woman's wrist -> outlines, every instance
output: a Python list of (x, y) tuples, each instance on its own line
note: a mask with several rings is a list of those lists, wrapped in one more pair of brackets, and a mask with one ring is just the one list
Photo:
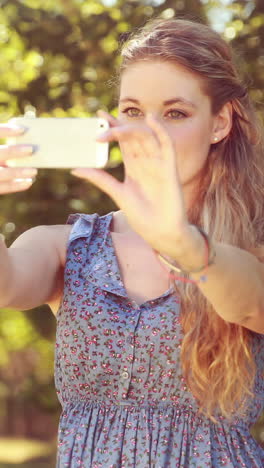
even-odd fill
[(207, 248), (204, 238), (195, 225), (189, 224), (187, 228), (179, 241), (175, 242), (175, 244), (168, 249), (170, 253), (169, 255), (165, 252), (158, 252), (167, 259), (170, 263), (174, 264), (180, 268), (185, 271), (191, 271), (196, 270), (202, 267), (205, 263)]

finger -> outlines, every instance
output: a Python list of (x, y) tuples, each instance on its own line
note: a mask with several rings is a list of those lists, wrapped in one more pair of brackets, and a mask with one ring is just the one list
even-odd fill
[[(135, 166), (135, 160), (137, 160), (136, 167), (139, 165), (142, 167), (143, 163), (149, 164), (149, 158), (151, 157), (151, 153), (146, 148), (143, 144), (144, 138), (132, 137), (134, 138), (129, 138), (125, 141), (120, 142), (120, 147), (123, 158), (126, 164), (131, 164)], [(152, 153), (153, 155), (153, 150)]]
[(22, 126), (18, 126), (11, 123), (3, 123), (5, 124), (0, 124), (0, 138), (6, 138), (16, 136), (20, 136), (24, 134), (27, 130), (27, 128)]
[[(154, 159), (162, 159), (159, 157), (160, 151), (160, 146), (152, 131), (145, 131), (140, 128), (140, 131), (136, 131), (130, 135), (128, 137), (126, 141), (120, 141), (120, 147), (126, 166), (131, 167), (130, 171), (135, 171), (139, 168), (140, 171), (150, 170), (151, 160), (154, 164)], [(135, 165), (135, 159), (139, 162)]]
[(103, 133), (99, 136), (98, 135), (97, 140), (104, 141), (124, 141), (128, 139), (129, 138), (139, 138), (142, 134), (142, 137), (147, 138), (145, 137), (151, 135), (151, 130), (140, 126), (122, 125), (124, 126), (120, 126), (112, 128)]
[(0, 164), (1, 166), (1, 161), (6, 161), (9, 159), (14, 159), (33, 155), (37, 148), (37, 145), (23, 144), (19, 144), (17, 145), (1, 145), (0, 148)]
[(91, 168), (87, 169), (78, 168), (71, 171), (71, 174), (85, 179), (95, 185), (113, 199), (116, 204), (120, 207), (120, 200), (122, 200), (122, 193), (123, 183), (118, 181), (104, 170)]
[(120, 144), (120, 148), (123, 161), (125, 168), (125, 173), (133, 178), (131, 179), (136, 179), (142, 176), (143, 166), (143, 159), (146, 159), (142, 152), (140, 145), (137, 140), (133, 139)]
[(155, 150), (151, 153), (146, 154), (141, 141), (135, 139), (130, 142), (122, 143), (121, 147), (121, 151), (124, 163), (126, 175), (130, 176), (132, 180), (142, 181), (143, 185), (150, 183), (154, 179), (160, 178), (162, 175), (162, 167), (163, 161), (158, 157), (156, 157)]
[(99, 136), (95, 139), (101, 142), (109, 141), (107, 142), (116, 141), (123, 141), (127, 139), (132, 133), (132, 129), (126, 126), (125, 125), (122, 129), (119, 125), (118, 127), (114, 127), (99, 135)]
[(154, 118), (152, 114), (147, 114), (146, 119), (147, 122), (151, 129), (154, 131), (155, 135), (159, 142), (163, 156), (168, 156), (168, 150), (171, 156), (172, 149), (174, 152), (173, 148), (172, 141), (170, 136), (162, 125)]
[(148, 184), (149, 180), (156, 176), (160, 173), (160, 169), (159, 164), (157, 167), (157, 158), (153, 157), (152, 159), (150, 153), (146, 154), (142, 146), (142, 142), (135, 138), (128, 141), (120, 143), (120, 148), (124, 164), (125, 176), (130, 178), (138, 183), (142, 180), (143, 185)]
[(1, 183), (0, 188), (0, 194), (4, 194), (17, 192), (26, 190), (27, 189), (33, 184), (34, 180), (30, 178), (26, 179), (24, 179), (9, 181), (10, 182)]
[(157, 139), (153, 133), (147, 132), (143, 133), (141, 132), (138, 136), (138, 141), (141, 148), (141, 154), (145, 156), (147, 158), (151, 158), (158, 157), (160, 154), (161, 150), (160, 145)]
[(118, 120), (114, 117), (108, 113), (102, 110), (98, 110), (97, 113), (98, 117), (105, 118), (103, 119), (107, 120), (111, 128), (114, 127), (115, 127), (120, 124)]
[(21, 178), (21, 179), (26, 178), (32, 178), (36, 176), (38, 171), (34, 168), (18, 168), (0, 167), (0, 182), (10, 182), (13, 180)]

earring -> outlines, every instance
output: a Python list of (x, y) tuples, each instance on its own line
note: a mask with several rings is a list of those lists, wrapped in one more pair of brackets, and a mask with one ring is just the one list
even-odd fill
[(214, 142), (218, 142), (218, 137), (216, 135), (214, 138)]

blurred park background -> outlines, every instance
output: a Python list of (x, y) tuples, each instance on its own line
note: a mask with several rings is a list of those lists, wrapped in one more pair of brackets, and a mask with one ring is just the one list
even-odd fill
[[(93, 116), (98, 108), (117, 113), (113, 79), (118, 61), (118, 49), (131, 30), (142, 25), (153, 16), (160, 16), (164, 18), (187, 15), (209, 24), (233, 44), (252, 96), (260, 114), (263, 115), (264, 90), (264, 0), (257, 0), (102, 0), (0, 0), (0, 120), (2, 124), (12, 117), (32, 112), (41, 117), (80, 117)], [(57, 427), (60, 411), (53, 380), (53, 364), (56, 321), (47, 305), (28, 311), (0, 310), (0, 468), (55, 468)], [(40, 224), (64, 224), (69, 214), (77, 212), (105, 214), (117, 208), (111, 199), (91, 184), (71, 176), (68, 170), (40, 170), (37, 180), (28, 191), (1, 197), (0, 228), (8, 246), (25, 230)], [(111, 165), (108, 171), (119, 180), (123, 180), (123, 165), (117, 144), (111, 144)], [(263, 415), (250, 431), (256, 440), (264, 446), (264, 419)]]

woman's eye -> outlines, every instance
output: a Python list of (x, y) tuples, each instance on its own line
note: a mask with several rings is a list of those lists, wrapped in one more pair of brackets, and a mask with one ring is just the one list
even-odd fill
[(173, 109), (167, 113), (169, 114), (176, 113), (173, 115), (177, 114), (177, 117), (174, 118), (178, 119), (183, 119), (183, 118), (188, 116), (183, 112), (175, 110), (177, 109)]
[[(128, 117), (138, 117), (138, 109), (135, 108), (137, 107), (129, 107), (120, 112), (123, 114), (127, 114)], [(174, 117), (171, 117), (175, 120), (181, 119), (188, 116), (183, 112), (175, 109), (170, 109), (172, 110), (168, 111), (166, 115), (175, 113), (174, 114)], [(136, 114), (134, 114), (134, 112), (130, 113), (128, 112), (131, 111), (136, 111)], [(175, 116), (176, 113), (176, 118)]]
[(133, 117), (133, 113), (131, 116), (131, 112), (129, 115), (129, 111), (134, 110), (136, 111), (139, 110), (134, 107), (129, 107), (121, 112), (123, 113), (121, 114), (127, 114), (129, 118), (130, 117)]

